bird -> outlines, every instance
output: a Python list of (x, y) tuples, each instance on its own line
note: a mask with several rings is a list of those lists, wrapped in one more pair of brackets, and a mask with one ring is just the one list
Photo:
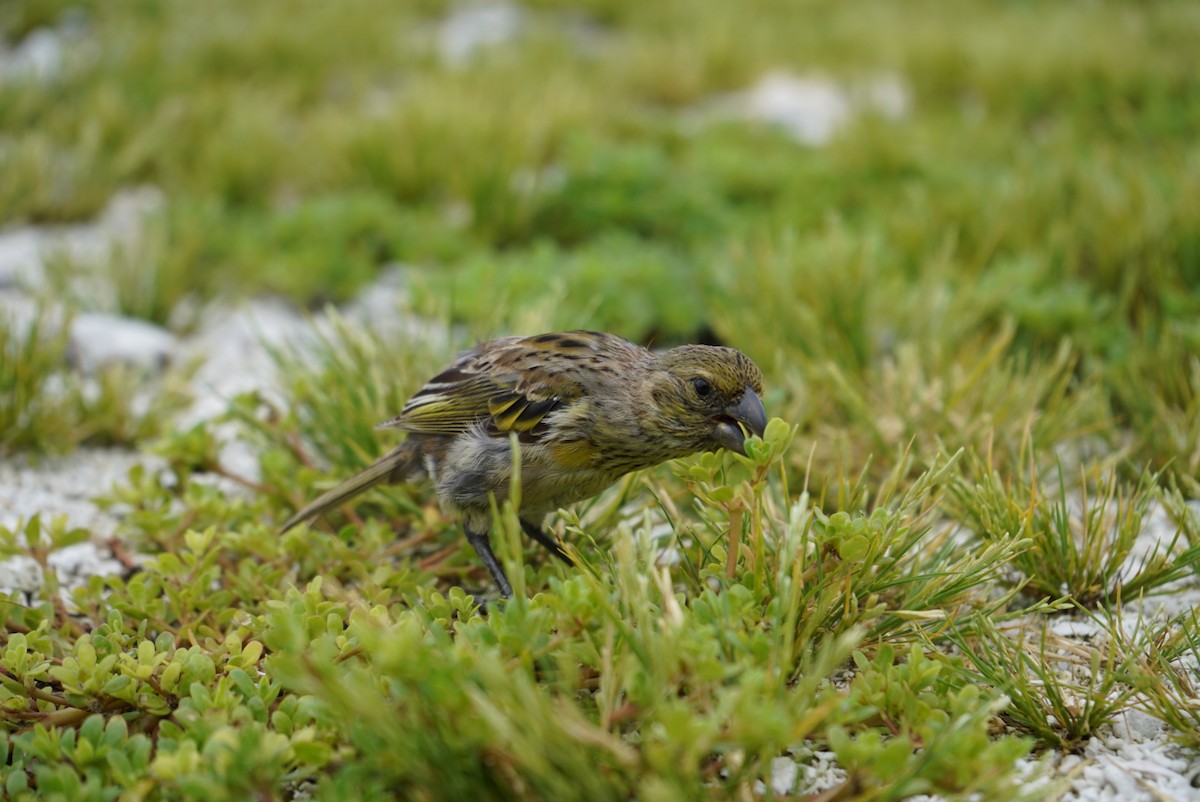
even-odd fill
[(397, 415), (377, 427), (407, 431), (407, 439), (364, 470), (305, 505), (282, 525), (281, 533), (318, 516), (378, 484), (431, 480), (443, 511), (461, 520), (465, 535), (505, 600), (512, 596), (511, 585), (489, 542), (493, 505), (509, 499), (515, 442), (519, 453), (518, 521), (526, 535), (569, 564), (561, 546), (541, 528), (547, 513), (596, 495), (629, 473), (692, 454), (724, 448), (744, 455), (746, 434), (762, 436), (766, 426), (762, 373), (753, 361), (739, 350), (722, 346), (686, 345), (655, 352), (614, 334), (575, 330), (492, 339), (460, 354), (411, 397)]

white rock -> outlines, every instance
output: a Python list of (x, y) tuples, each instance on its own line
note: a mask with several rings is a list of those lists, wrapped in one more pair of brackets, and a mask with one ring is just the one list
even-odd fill
[[(231, 474), (255, 481), (261, 478), (261, 473), (258, 452), (252, 445), (237, 437), (240, 432), (235, 430), (217, 435), (224, 441), (218, 456), (221, 467)], [(227, 489), (228, 495), (246, 496), (251, 494), (250, 488), (227, 479), (233, 486)]]
[(1097, 622), (1087, 618), (1077, 618), (1064, 617), (1051, 619), (1050, 629), (1054, 634), (1070, 638), (1083, 639), (1101, 634), (1104, 630)]
[[(36, 514), (40, 515), (44, 526), (57, 516), (65, 516), (67, 527), (86, 529), (93, 539), (50, 552), (48, 564), (56, 573), (69, 610), (71, 592), (95, 575), (108, 575), (122, 572), (125, 568), (101, 543), (115, 533), (118, 521), (115, 515), (98, 507), (92, 498), (110, 491), (115, 484), (124, 482), (131, 467), (140, 464), (150, 470), (160, 469), (164, 462), (159, 458), (115, 449), (85, 449), (66, 456), (34, 460), (24, 455), (0, 462), (0, 525), (13, 530)], [(0, 562), (0, 594), (16, 590), (31, 593), (42, 587), (42, 569), (31, 558), (20, 556)]]
[(241, 393), (257, 390), (270, 394), (277, 391), (276, 369), (270, 353), (271, 348), (301, 348), (315, 337), (310, 322), (284, 301), (258, 299), (237, 307), (212, 307), (204, 313), (198, 331), (183, 344), (181, 351), (185, 360), (198, 359), (204, 361), (193, 382), (197, 400), (179, 423), (181, 428), (188, 428), (196, 423), (214, 418), (225, 412), (232, 397)]
[(146, 217), (157, 213), (162, 210), (166, 202), (166, 195), (159, 189), (149, 184), (122, 190), (112, 197), (106, 206), (98, 222), (114, 238), (125, 241), (138, 237), (142, 233)]
[[(45, 273), (47, 264), (51, 259), (62, 258), (85, 269), (112, 257), (118, 249), (135, 247), (141, 237), (146, 217), (162, 207), (165, 199), (160, 191), (150, 186), (121, 191), (112, 198), (99, 218), (93, 222), (68, 225), (10, 227), (0, 232), (0, 289), (13, 288), (42, 289), (46, 284)], [(81, 283), (76, 294), (88, 302), (91, 308), (112, 308), (113, 294), (110, 288), (98, 285), (83, 269), (78, 277)]]
[(1112, 722), (1113, 731), (1123, 739), (1137, 743), (1162, 740), (1165, 730), (1164, 723), (1142, 711), (1134, 709), (1130, 709), (1125, 711)]
[(0, 594), (7, 595), (16, 592), (30, 595), (42, 586), (42, 569), (33, 558), (25, 556), (19, 556), (0, 561)]
[(1125, 762), (1124, 768), (1128, 771), (1146, 775), (1149, 775), (1163, 779), (1171, 779), (1174, 775), (1178, 774), (1178, 770), (1172, 770), (1170, 767), (1162, 765), (1157, 761), (1150, 759), (1133, 759)]
[(777, 126), (799, 143), (814, 146), (826, 144), (860, 112), (870, 110), (892, 119), (902, 118), (909, 109), (908, 89), (898, 76), (885, 75), (857, 84), (841, 83), (821, 74), (799, 75), (783, 72), (771, 72), (762, 77), (755, 85), (744, 91), (723, 96), (701, 105), (690, 117), (702, 123), (718, 120), (738, 119)]
[(480, 49), (505, 43), (517, 37), (524, 26), (524, 14), (520, 8), (508, 3), (492, 3), (464, 5), (453, 9), (441, 24), (438, 33), (438, 49), (442, 61), (453, 66), (463, 66)]
[(0, 231), (0, 289), (6, 289), (40, 284), (42, 280), (45, 229), (28, 226), (21, 226)]
[(27, 81), (48, 82), (58, 77), (62, 69), (64, 58), (63, 36), (60, 32), (49, 28), (40, 28), (31, 32), (14, 48), (4, 48), (0, 43), (0, 83)]
[(162, 369), (171, 361), (177, 346), (176, 338), (167, 330), (146, 321), (95, 312), (84, 312), (72, 318), (69, 345), (69, 356), (72, 364), (84, 373), (94, 373), (101, 368), (115, 363), (150, 369)]
[(0, 526), (13, 528), (21, 521), (40, 513), (44, 520), (55, 515), (66, 515), (70, 526), (85, 528), (98, 538), (111, 537), (116, 528), (117, 518), (98, 508), (91, 500), (96, 496), (109, 492), (114, 484), (124, 481), (133, 465), (141, 464), (152, 468), (163, 464), (159, 458), (116, 449), (91, 449), (83, 448), (63, 457), (47, 457), (35, 461), (23, 456), (0, 461)]
[[(1061, 798), (1066, 802), (1078, 802), (1102, 799), (1123, 802), (1159, 802), (1164, 799), (1199, 799), (1186, 774), (1187, 761), (1181, 759), (1181, 748), (1170, 741), (1168, 731), (1157, 722), (1141, 721), (1142, 714), (1132, 710), (1126, 712), (1100, 735), (1087, 741), (1083, 748), (1086, 762), (1082, 771), (1072, 777), (1070, 791)], [(1059, 761), (1054, 774), (1064, 778), (1080, 763), (1080, 757), (1066, 756)]]
[(758, 84), (746, 92), (741, 101), (747, 118), (764, 122), (780, 127), (801, 143), (812, 145), (824, 144), (851, 119), (852, 107), (848, 94), (836, 83), (824, 77), (803, 77), (777, 73), (765, 76)]
[(1139, 786), (1131, 774), (1127, 771), (1126, 767), (1116, 762), (1107, 762), (1104, 768), (1104, 775), (1106, 782), (1114, 788), (1121, 797), (1128, 799), (1136, 798), (1139, 793)]
[(799, 767), (796, 761), (790, 757), (782, 756), (772, 759), (770, 773), (771, 777), (770, 782), (774, 794), (781, 796), (790, 794), (796, 783), (799, 773)]
[(834, 753), (827, 751), (818, 751), (811, 754), (811, 759), (802, 764), (801, 771), (800, 786), (795, 789), (797, 795), (803, 797), (814, 795), (834, 787), (847, 779), (847, 772), (838, 764)]
[[(417, 317), (410, 312), (410, 277), (415, 268), (405, 265), (396, 264), (385, 267), (375, 281), (363, 288), (356, 297), (337, 312), (345, 319), (365, 327), (384, 339), (397, 339), (422, 342), (424, 347), (446, 348), (451, 334), (443, 324), (435, 324)], [(327, 316), (321, 315), (315, 321), (319, 329), (326, 331)]]
[[(72, 591), (86, 583), (91, 576), (119, 574), (125, 567), (111, 555), (110, 551), (90, 542), (73, 545), (51, 552), (47, 560), (49, 567), (54, 571), (67, 607), (71, 609), (70, 598)], [(43, 570), (32, 557), (19, 556), (0, 561), (0, 594), (23, 593), (30, 601), (41, 600), (38, 592), (43, 584)]]
[[(323, 338), (336, 337), (334, 317), (326, 312), (307, 317), (288, 304), (278, 299), (256, 299), (234, 307), (212, 305), (201, 314), (197, 333), (185, 339), (178, 350), (183, 361), (201, 363), (191, 384), (196, 401), (175, 423), (182, 430), (206, 421), (220, 446), (220, 463), (227, 471), (253, 481), (261, 476), (255, 449), (238, 440), (239, 428), (233, 423), (217, 424), (212, 420), (227, 412), (231, 398), (243, 393), (256, 391), (272, 402), (282, 403), (274, 350), (304, 359)], [(370, 328), (385, 338), (421, 343), (423, 349), (433, 343), (444, 344), (451, 334), (443, 327), (435, 327), (404, 312), (408, 285), (406, 270), (398, 267), (385, 271), (378, 281), (364, 289), (357, 299), (335, 313), (347, 321)], [(214, 478), (222, 489), (239, 494), (247, 492), (244, 487)]]
[(92, 542), (83, 542), (52, 552), (48, 559), (48, 564), (56, 573), (63, 590), (69, 593), (77, 587), (86, 583), (91, 576), (100, 576), (120, 574), (125, 568), (118, 560), (113, 558), (111, 551)]
[(0, 290), (0, 323), (11, 336), (22, 341), (29, 336), (32, 323), (40, 317), (43, 335), (60, 331), (64, 316), (61, 308), (54, 307), (46, 308), (24, 293), (12, 290)]
[[(1124, 572), (1131, 574), (1153, 553), (1164, 554), (1174, 541), (1179, 551), (1188, 546), (1186, 539), (1181, 535), (1179, 527), (1172, 521), (1162, 505), (1156, 502), (1151, 504), (1142, 522), (1141, 529), (1126, 561), (1122, 568)], [(1111, 507), (1115, 514), (1115, 506)]]
[(1104, 781), (1104, 767), (1095, 764), (1091, 764), (1084, 767), (1080, 776), (1089, 782), (1094, 785), (1103, 785)]

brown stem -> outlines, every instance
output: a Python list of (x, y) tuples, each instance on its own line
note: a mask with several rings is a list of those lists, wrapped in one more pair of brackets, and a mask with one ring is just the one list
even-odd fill
[(176, 542), (190, 529), (192, 524), (198, 519), (198, 512), (194, 509), (189, 509), (181, 520), (180, 524), (171, 535), (171, 541)]
[(441, 563), (459, 549), (459, 544), (452, 544), (444, 548), (421, 560), (417, 565), (423, 570), (427, 570)]
[(115, 559), (120, 562), (125, 571), (131, 574), (139, 570), (140, 567), (122, 540), (116, 537), (112, 537), (103, 542), (105, 547), (109, 549)]
[(86, 718), (91, 715), (91, 711), (73, 707), (59, 710), (48, 713), (41, 717), (37, 722), (48, 729), (63, 726), (80, 726)]
[[(41, 701), (45, 701), (56, 705), (66, 707), (72, 705), (63, 697), (48, 693), (37, 688), (25, 686), (26, 691), (30, 697)], [(14, 682), (20, 683), (23, 682), (10, 671), (0, 666), (0, 673)]]
[(56, 625), (66, 630), (73, 636), (77, 638), (83, 636), (83, 630), (75, 620), (71, 616), (66, 607), (60, 591), (54, 594), (53, 603), (55, 614)]
[(395, 542), (385, 550), (385, 554), (389, 556), (397, 555), (409, 550), (418, 545), (431, 539), (432, 535), (431, 531), (426, 531)]
[(228, 479), (261, 495), (270, 495), (274, 489), (273, 487), (237, 474), (217, 464), (210, 467), (211, 472)]
[(295, 455), (306, 468), (317, 468), (314, 462), (304, 449), (303, 444), (297, 432), (293, 431), (289, 431), (286, 435), (287, 440)]

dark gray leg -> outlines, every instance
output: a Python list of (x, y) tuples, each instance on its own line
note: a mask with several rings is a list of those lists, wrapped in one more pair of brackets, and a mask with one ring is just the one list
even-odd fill
[(520, 522), (523, 530), (527, 535), (545, 548), (568, 565), (572, 562), (555, 540), (550, 537), (538, 526), (523, 519)]
[(466, 528), (466, 536), (490, 574), (499, 589), (501, 596), (506, 599), (512, 597), (512, 589), (502, 567), (491, 549), (487, 531), (476, 533)]

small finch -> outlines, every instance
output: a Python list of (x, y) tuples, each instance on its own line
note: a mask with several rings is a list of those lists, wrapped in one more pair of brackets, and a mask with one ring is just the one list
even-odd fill
[(766, 423), (760, 370), (744, 353), (725, 347), (686, 345), (657, 354), (614, 335), (586, 330), (494, 339), (463, 353), (412, 397), (397, 416), (379, 426), (409, 431), (408, 439), (365, 470), (311, 502), (283, 525), (283, 532), (380, 483), (431, 479), (444, 511), (461, 517), (467, 538), (506, 599), (512, 593), (509, 581), (490, 547), (491, 497), (501, 504), (509, 495), (512, 468), (511, 437), (519, 443), (519, 520), (527, 535), (565, 561), (565, 554), (540, 525), (548, 512), (598, 494), (627, 473), (694, 453), (725, 448), (744, 454), (745, 430), (762, 436)]

